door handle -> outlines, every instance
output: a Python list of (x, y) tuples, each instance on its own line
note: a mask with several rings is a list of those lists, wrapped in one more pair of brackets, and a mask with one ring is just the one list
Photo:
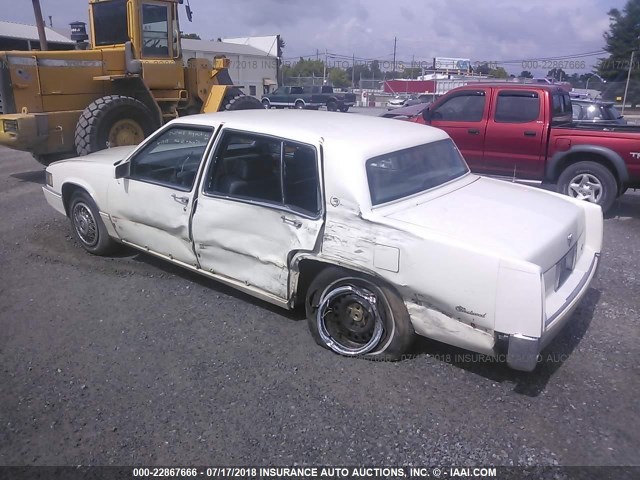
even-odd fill
[(284, 223), (294, 226), (297, 229), (301, 228), (302, 224), (302, 222), (295, 219), (290, 219), (283, 215), (281, 218)]
[(538, 134), (534, 131), (525, 131), (524, 134), (524, 136), (530, 136), (534, 137)]
[(471, 128), (473, 129), (468, 129), (468, 133), (470, 134), (477, 135), (481, 132), (477, 129), (475, 129)]
[(183, 205), (187, 205), (189, 201), (189, 197), (183, 196), (177, 196), (176, 194), (172, 194), (171, 196), (174, 200), (175, 201), (182, 204)]

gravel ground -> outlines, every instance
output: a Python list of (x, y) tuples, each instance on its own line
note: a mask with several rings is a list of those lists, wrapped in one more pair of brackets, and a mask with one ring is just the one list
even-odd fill
[(0, 149), (0, 261), (0, 465), (172, 465), (342, 464), (467, 465), (640, 465), (640, 437), (638, 321), (640, 317), (640, 195), (632, 193), (623, 196), (605, 226), (605, 249), (599, 274), (571, 323), (545, 352), (545, 361), (531, 374), (515, 372), (498, 363), (461, 357), (467, 352), (426, 340), (418, 341), (413, 358), (396, 363), (378, 363), (342, 358), (314, 345), (301, 313), (281, 310), (146, 255), (127, 250), (112, 259), (89, 256), (73, 241), (68, 221), (48, 207), (40, 190), (45, 172), (29, 155)]

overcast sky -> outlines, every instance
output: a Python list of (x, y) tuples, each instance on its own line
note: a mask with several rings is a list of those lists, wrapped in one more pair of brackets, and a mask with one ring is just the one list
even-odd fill
[[(415, 0), (411, 1), (349, 0), (190, 0), (195, 17), (192, 24), (187, 23), (181, 6), (181, 29), (186, 32), (197, 33), (204, 39), (245, 36), (281, 34), (286, 41), (285, 58), (315, 55), (317, 49), (323, 57), (325, 49), (331, 53), (390, 62), (393, 57), (394, 37), (397, 37), (397, 59), (404, 61), (427, 61), (435, 56), (468, 58), (474, 61), (499, 61), (565, 56), (601, 50), (604, 44), (602, 35), (609, 23), (607, 13), (612, 7), (623, 8), (626, 0), (475, 0)], [(53, 17), (54, 27), (64, 28), (73, 20), (87, 21), (87, 2), (83, 0), (41, 0), (43, 15)], [(33, 24), (32, 2), (26, 0), (0, 0), (0, 19)], [(521, 61), (505, 65), (509, 72), (516, 74), (523, 70)], [(598, 59), (594, 56), (575, 60), (586, 60), (589, 65)]]

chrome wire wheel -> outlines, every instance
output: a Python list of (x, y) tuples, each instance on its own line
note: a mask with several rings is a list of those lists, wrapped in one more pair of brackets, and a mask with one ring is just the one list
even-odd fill
[(603, 186), (600, 180), (594, 175), (587, 173), (582, 173), (577, 175), (569, 182), (568, 189), (568, 195), (579, 200), (584, 200), (593, 203), (599, 203), (603, 194)]
[(86, 203), (81, 201), (74, 204), (72, 215), (74, 227), (78, 237), (86, 246), (90, 248), (96, 246), (99, 239), (97, 223), (90, 208)]
[(384, 321), (379, 305), (379, 299), (375, 293), (363, 287), (347, 283), (327, 288), (321, 297), (316, 314), (318, 332), (322, 340), (329, 348), (337, 353), (347, 356), (355, 356), (367, 354), (377, 347), (384, 333)]

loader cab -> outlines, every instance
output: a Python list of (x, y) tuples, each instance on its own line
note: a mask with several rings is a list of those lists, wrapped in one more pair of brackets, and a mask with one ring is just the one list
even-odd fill
[(169, 98), (186, 99), (184, 66), (180, 48), (178, 13), (178, 7), (182, 0), (90, 0), (90, 20), (92, 27), (91, 34), (93, 49), (103, 50), (107, 58), (115, 50), (125, 48), (125, 59), (129, 56), (140, 66), (133, 68), (125, 67), (128, 73), (140, 73), (147, 88), (152, 91), (166, 90)]
[(183, 0), (90, 0), (91, 37), (93, 49), (100, 49), (123, 44), (130, 41), (133, 48), (134, 58), (154, 60), (181, 59), (178, 13), (178, 6)]

